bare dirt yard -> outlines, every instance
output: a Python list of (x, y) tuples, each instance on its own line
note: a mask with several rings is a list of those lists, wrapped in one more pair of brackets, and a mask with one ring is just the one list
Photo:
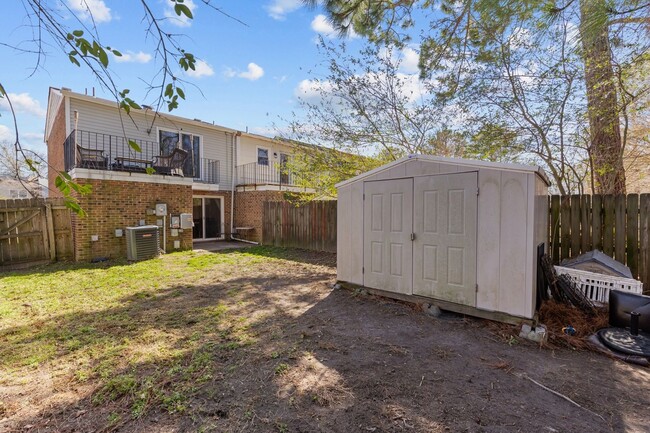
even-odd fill
[[(344, 289), (335, 289), (335, 256), (327, 254), (257, 247), (245, 250), (215, 253), (195, 252), (170, 254), (155, 260), (135, 264), (59, 265), (6, 275), (0, 281), (0, 431), (13, 432), (448, 432), (650, 432), (650, 371), (590, 352), (567, 349), (549, 350), (517, 338), (515, 328), (450, 314), (434, 319), (412, 306)], [(529, 380), (530, 379), (575, 401), (581, 408)]]

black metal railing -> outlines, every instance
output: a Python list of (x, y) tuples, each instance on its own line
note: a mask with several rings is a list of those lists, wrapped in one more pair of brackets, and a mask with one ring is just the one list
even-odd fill
[[(140, 147), (139, 152), (129, 145), (129, 139), (122, 136), (79, 130), (73, 130), (64, 143), (64, 165), (66, 172), (76, 168), (85, 168), (114, 171), (147, 172), (147, 167), (151, 167), (154, 157), (160, 156), (160, 146), (158, 142), (136, 139), (131, 139)], [(198, 161), (186, 160), (182, 168), (182, 172), (185, 177), (190, 177), (198, 182), (219, 184), (220, 172), (220, 161), (206, 158), (197, 158)]]
[(256, 162), (245, 164), (237, 167), (237, 185), (261, 185), (265, 184), (274, 185), (285, 185), (290, 186), (295, 185), (295, 175), (283, 164), (273, 162), (269, 162), (268, 165), (261, 165)]

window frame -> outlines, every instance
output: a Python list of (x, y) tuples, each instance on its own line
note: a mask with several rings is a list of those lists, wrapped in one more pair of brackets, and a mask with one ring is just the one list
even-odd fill
[[(258, 146), (256, 146), (256, 159), (257, 165), (264, 166), (270, 166), (270, 149), (266, 147)], [(262, 150), (266, 151), (266, 163), (260, 163), (260, 153), (259, 155), (260, 150)]]

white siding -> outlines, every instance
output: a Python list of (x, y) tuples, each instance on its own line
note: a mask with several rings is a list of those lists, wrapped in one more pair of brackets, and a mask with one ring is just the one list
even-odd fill
[[(126, 136), (130, 139), (143, 140), (158, 143), (158, 129), (177, 130), (201, 136), (202, 140), (202, 157), (220, 161), (220, 178), (219, 185), (221, 190), (228, 190), (231, 186), (233, 134), (208, 125), (202, 126), (190, 122), (174, 121), (159, 116), (154, 119), (153, 111), (135, 110), (131, 112), (131, 118), (123, 111), (116, 107), (110, 107), (102, 104), (70, 97), (70, 125), (74, 130), (74, 111), (77, 110), (79, 114), (77, 130), (122, 137)], [(152, 157), (151, 152), (143, 149), (144, 158)]]
[(269, 150), (269, 161), (271, 162), (280, 163), (280, 153), (291, 155), (293, 147), (279, 143), (252, 136), (242, 135), (240, 138), (240, 144), (237, 153), (237, 166), (257, 162), (257, 148), (259, 147), (264, 148)]

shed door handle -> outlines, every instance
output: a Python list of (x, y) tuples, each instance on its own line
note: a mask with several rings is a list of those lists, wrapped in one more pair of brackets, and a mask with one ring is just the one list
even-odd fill
[(415, 233), (411, 233), (410, 237), (411, 241), (414, 241), (416, 237)]

